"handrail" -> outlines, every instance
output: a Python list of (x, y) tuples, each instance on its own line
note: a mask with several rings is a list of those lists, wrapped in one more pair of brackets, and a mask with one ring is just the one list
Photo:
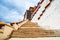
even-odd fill
[(28, 19), (26, 20), (19, 24), (21, 25), (19, 25), (20, 27), (28, 21)]
[(36, 10), (33, 12), (31, 18), (33, 18), (34, 14), (37, 12), (40, 7), (40, 6), (43, 2), (45, 0), (41, 0), (40, 4), (38, 5), (37, 6)]
[(34, 12), (33, 12), (31, 17), (32, 19), (34, 15), (40, 7), (39, 5)]
[(0, 29), (0, 33), (3, 33), (2, 29)]
[(51, 1), (43, 8), (45, 8), (42, 12), (38, 18), (38, 20), (39, 20), (46, 10), (50, 5), (53, 0), (49, 0)]

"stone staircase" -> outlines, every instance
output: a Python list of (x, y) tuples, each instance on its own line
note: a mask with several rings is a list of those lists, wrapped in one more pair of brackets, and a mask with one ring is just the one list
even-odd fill
[(30, 21), (28, 21), (24, 24), (17, 30), (12, 33), (11, 38), (32, 38), (45, 37), (49, 37), (54, 35), (54, 31), (50, 30), (45, 30), (40, 27), (39, 27), (37, 23), (34, 23)]
[(20, 27), (39, 27), (38, 24), (30, 21), (27, 22), (23, 25)]

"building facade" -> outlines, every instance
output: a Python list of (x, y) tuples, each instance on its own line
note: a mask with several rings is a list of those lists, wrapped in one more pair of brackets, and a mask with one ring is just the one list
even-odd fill
[(42, 28), (47, 29), (60, 29), (60, 0), (44, 0), (40, 5), (40, 7), (36, 14), (34, 16), (31, 21), (33, 22), (37, 22), (39, 26), (40, 25)]

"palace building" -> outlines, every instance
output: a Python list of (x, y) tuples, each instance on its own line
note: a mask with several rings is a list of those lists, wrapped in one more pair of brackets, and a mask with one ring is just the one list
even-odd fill
[[(46, 37), (60, 37), (60, 0), (40, 0), (37, 5), (33, 7), (29, 7), (28, 11), (27, 9), (24, 15), (24, 19), (22, 21), (18, 22), (11, 22), (9, 25), (4, 22), (0, 22), (0, 39), (14, 38), (33, 38)], [(58, 31), (58, 29), (59, 29), (59, 30)]]

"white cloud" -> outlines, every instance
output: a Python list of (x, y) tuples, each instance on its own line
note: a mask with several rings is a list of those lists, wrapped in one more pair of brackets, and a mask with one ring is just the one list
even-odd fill
[[(23, 18), (22, 14), (21, 16), (20, 13), (15, 10), (10, 10), (6, 7), (2, 6), (0, 6), (1, 7), (0, 10), (1, 8), (0, 12), (1, 10), (0, 15), (1, 18), (5, 19), (6, 22), (14, 22), (21, 21)], [(1, 13), (1, 12), (2, 12), (3, 13)], [(1, 17), (1, 16), (2, 16), (3, 17)]]
[[(23, 16), (21, 16), (25, 13), (25, 9), (26, 11), (30, 6), (34, 6), (41, 0), (2, 0), (4, 4), (8, 4), (6, 5), (3, 5), (1, 11), (2, 9), (2, 13), (0, 12), (2, 16), (3, 14), (3, 18), (7, 21), (11, 22), (12, 21), (17, 22), (15, 21), (19, 21), (23, 19)], [(14, 9), (13, 6), (11, 10), (10, 9), (11, 7), (7, 5), (9, 5), (14, 6), (18, 9)], [(20, 11), (22, 12), (17, 12)]]
[(30, 6), (34, 6), (38, 4), (37, 3), (41, 0), (6, 0), (6, 2), (10, 3), (15, 6), (19, 9), (22, 9), (20, 8), (24, 9), (24, 11), (30, 7)]
[(3, 18), (12, 22), (22, 21), (21, 20), (23, 19), (22, 15), (21, 15), (16, 11), (10, 11), (10, 13), (6, 16)]

